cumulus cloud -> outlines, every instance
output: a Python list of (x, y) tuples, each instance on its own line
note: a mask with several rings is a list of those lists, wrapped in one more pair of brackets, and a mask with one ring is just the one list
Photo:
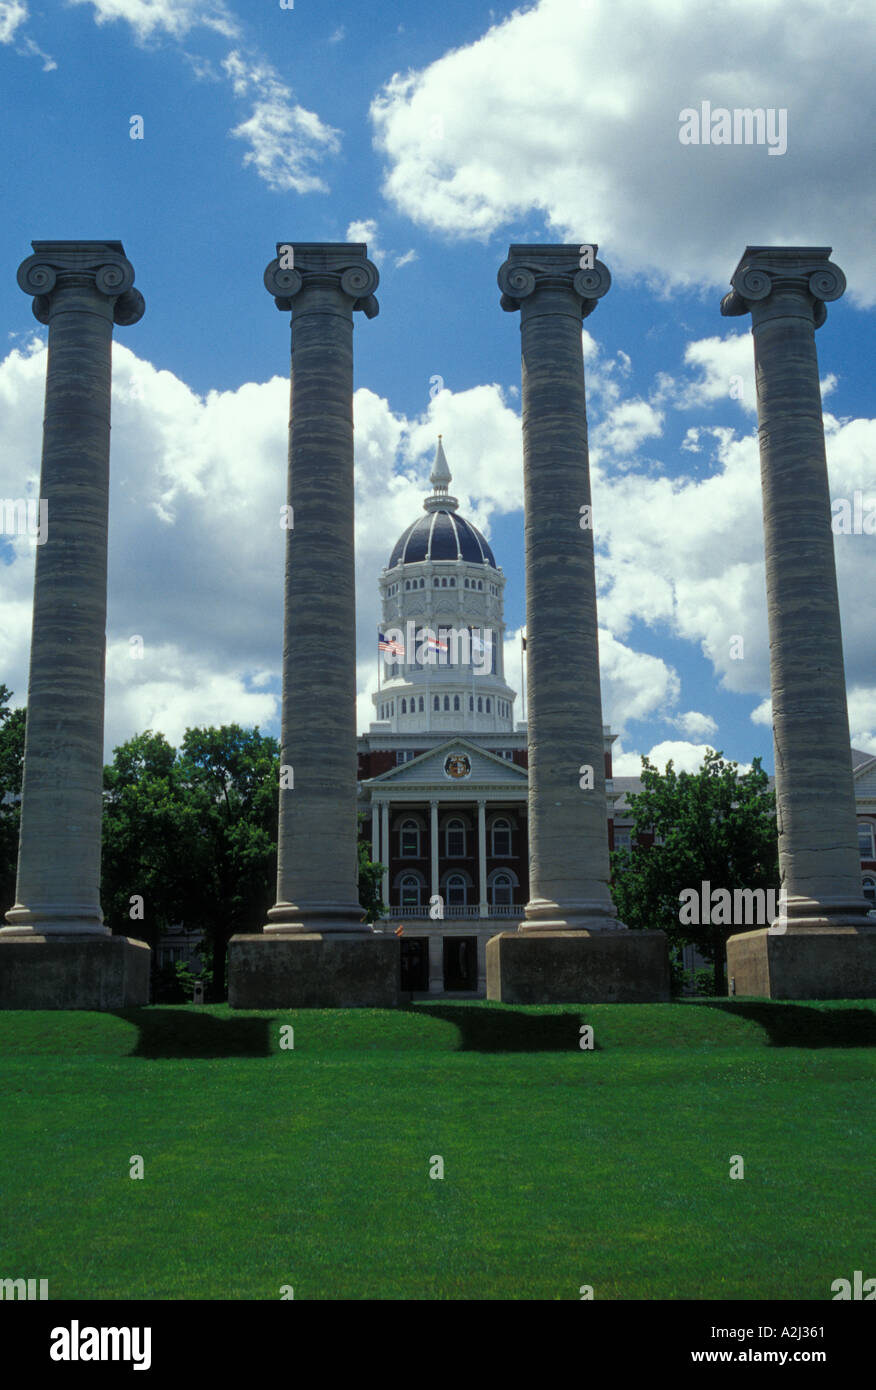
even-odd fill
[(275, 192), (328, 192), (328, 185), (311, 167), (327, 155), (336, 154), (340, 147), (340, 132), (323, 122), (317, 114), (294, 102), (291, 91), (278, 77), (271, 65), (263, 61), (248, 61), (236, 49), (223, 61), (223, 68), (232, 83), (235, 97), (253, 96), (253, 106), (250, 116), (231, 130), (231, 137), (245, 141), (249, 148), (243, 159)]
[(374, 218), (351, 221), (348, 225), (344, 239), (347, 243), (366, 242), (368, 257), (378, 265), (383, 259), (385, 253), (378, 239), (378, 224)]
[[(710, 745), (681, 741), (665, 740), (654, 745), (646, 755), (659, 772), (665, 772), (667, 763), (672, 760), (676, 772), (696, 772), (702, 767), (707, 749)], [(642, 769), (642, 755), (637, 752), (614, 751), (612, 762), (613, 772), (616, 776), (640, 776)], [(615, 745), (616, 749), (620, 750), (620, 745)], [(740, 764), (742, 771), (747, 769)]]
[[(847, 0), (839, 23), (831, 0), (814, 0), (789, 18), (785, 0), (731, 0), (717, 8), (686, 0), (544, 0), (493, 25), (476, 41), (448, 52), (423, 69), (393, 74), (372, 101), (374, 140), (385, 161), (384, 193), (408, 218), (446, 236), (488, 238), (538, 215), (550, 240), (597, 241), (614, 271), (643, 274), (656, 286), (726, 286), (746, 241), (828, 244), (844, 229), (837, 257), (849, 276), (850, 292), (868, 305), (876, 302), (876, 272), (870, 247), (876, 166), (861, 160), (862, 114), (870, 109), (876, 14), (869, 0)], [(680, 113), (705, 101), (716, 107), (787, 110), (788, 152), (771, 158), (765, 145), (681, 145)], [(813, 63), (831, 74), (831, 103), (812, 79)]]
[(29, 9), (24, 0), (0, 0), (0, 44), (9, 45), (14, 43), (16, 52), (23, 56), (39, 57), (43, 62), (43, 71), (48, 72), (57, 69), (57, 62), (37, 46), (34, 40), (21, 32), (23, 26), (29, 19)]
[(99, 25), (120, 20), (128, 23), (139, 40), (143, 41), (162, 33), (178, 39), (184, 37), (195, 27), (208, 28), (227, 37), (235, 37), (239, 27), (232, 13), (222, 0), (70, 0), (75, 5), (89, 4), (93, 7), (95, 20)]

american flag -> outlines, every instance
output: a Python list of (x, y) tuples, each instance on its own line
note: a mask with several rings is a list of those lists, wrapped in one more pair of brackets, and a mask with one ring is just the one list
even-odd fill
[(405, 652), (404, 644), (396, 639), (392, 638), (388, 638), (380, 631), (378, 635), (379, 641), (379, 650), (390, 653), (394, 655), (404, 656)]
[(447, 643), (434, 637), (427, 637), (425, 640), (426, 649), (445, 652), (449, 649)]

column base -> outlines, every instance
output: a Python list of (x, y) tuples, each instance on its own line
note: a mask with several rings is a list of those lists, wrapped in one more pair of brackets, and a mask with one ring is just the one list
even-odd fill
[(387, 1008), (398, 1007), (400, 983), (400, 951), (398, 938), (393, 935), (312, 931), (284, 934), (274, 931), (269, 934), (234, 935), (229, 942), (228, 965), (228, 1000), (231, 1008), (338, 1008), (361, 1007)]
[(60, 1009), (111, 1010), (144, 1006), (149, 1003), (151, 950), (145, 942), (121, 936), (93, 937), (55, 933), (40, 935), (27, 931), (17, 935), (7, 931), (0, 935), (0, 1009), (37, 1010)]
[(491, 938), (486, 946), (487, 999), (513, 1004), (669, 1002), (670, 998), (670, 976), (666, 937), (662, 931), (633, 931), (628, 929), (611, 931), (529, 932), (505, 932)]
[(876, 997), (876, 925), (795, 927), (789, 924), (786, 930), (775, 931), (765, 928), (732, 936), (727, 941), (727, 981), (734, 980), (735, 995), (782, 999), (867, 999)]

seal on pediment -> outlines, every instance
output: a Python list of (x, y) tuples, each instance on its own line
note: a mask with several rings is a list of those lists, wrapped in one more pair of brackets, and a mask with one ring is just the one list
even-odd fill
[(460, 780), (470, 776), (472, 768), (471, 761), (468, 755), (464, 753), (451, 753), (444, 760), (444, 773), (453, 780)]

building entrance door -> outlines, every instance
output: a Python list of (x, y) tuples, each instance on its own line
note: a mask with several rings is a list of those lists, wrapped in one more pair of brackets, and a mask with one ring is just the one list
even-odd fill
[(444, 991), (455, 992), (471, 990), (475, 991), (477, 987), (477, 938), (473, 936), (444, 936), (443, 941)]
[(402, 936), (400, 940), (400, 960), (401, 972), (400, 987), (402, 991), (417, 992), (427, 992), (429, 975), (428, 946), (428, 938), (422, 938)]

